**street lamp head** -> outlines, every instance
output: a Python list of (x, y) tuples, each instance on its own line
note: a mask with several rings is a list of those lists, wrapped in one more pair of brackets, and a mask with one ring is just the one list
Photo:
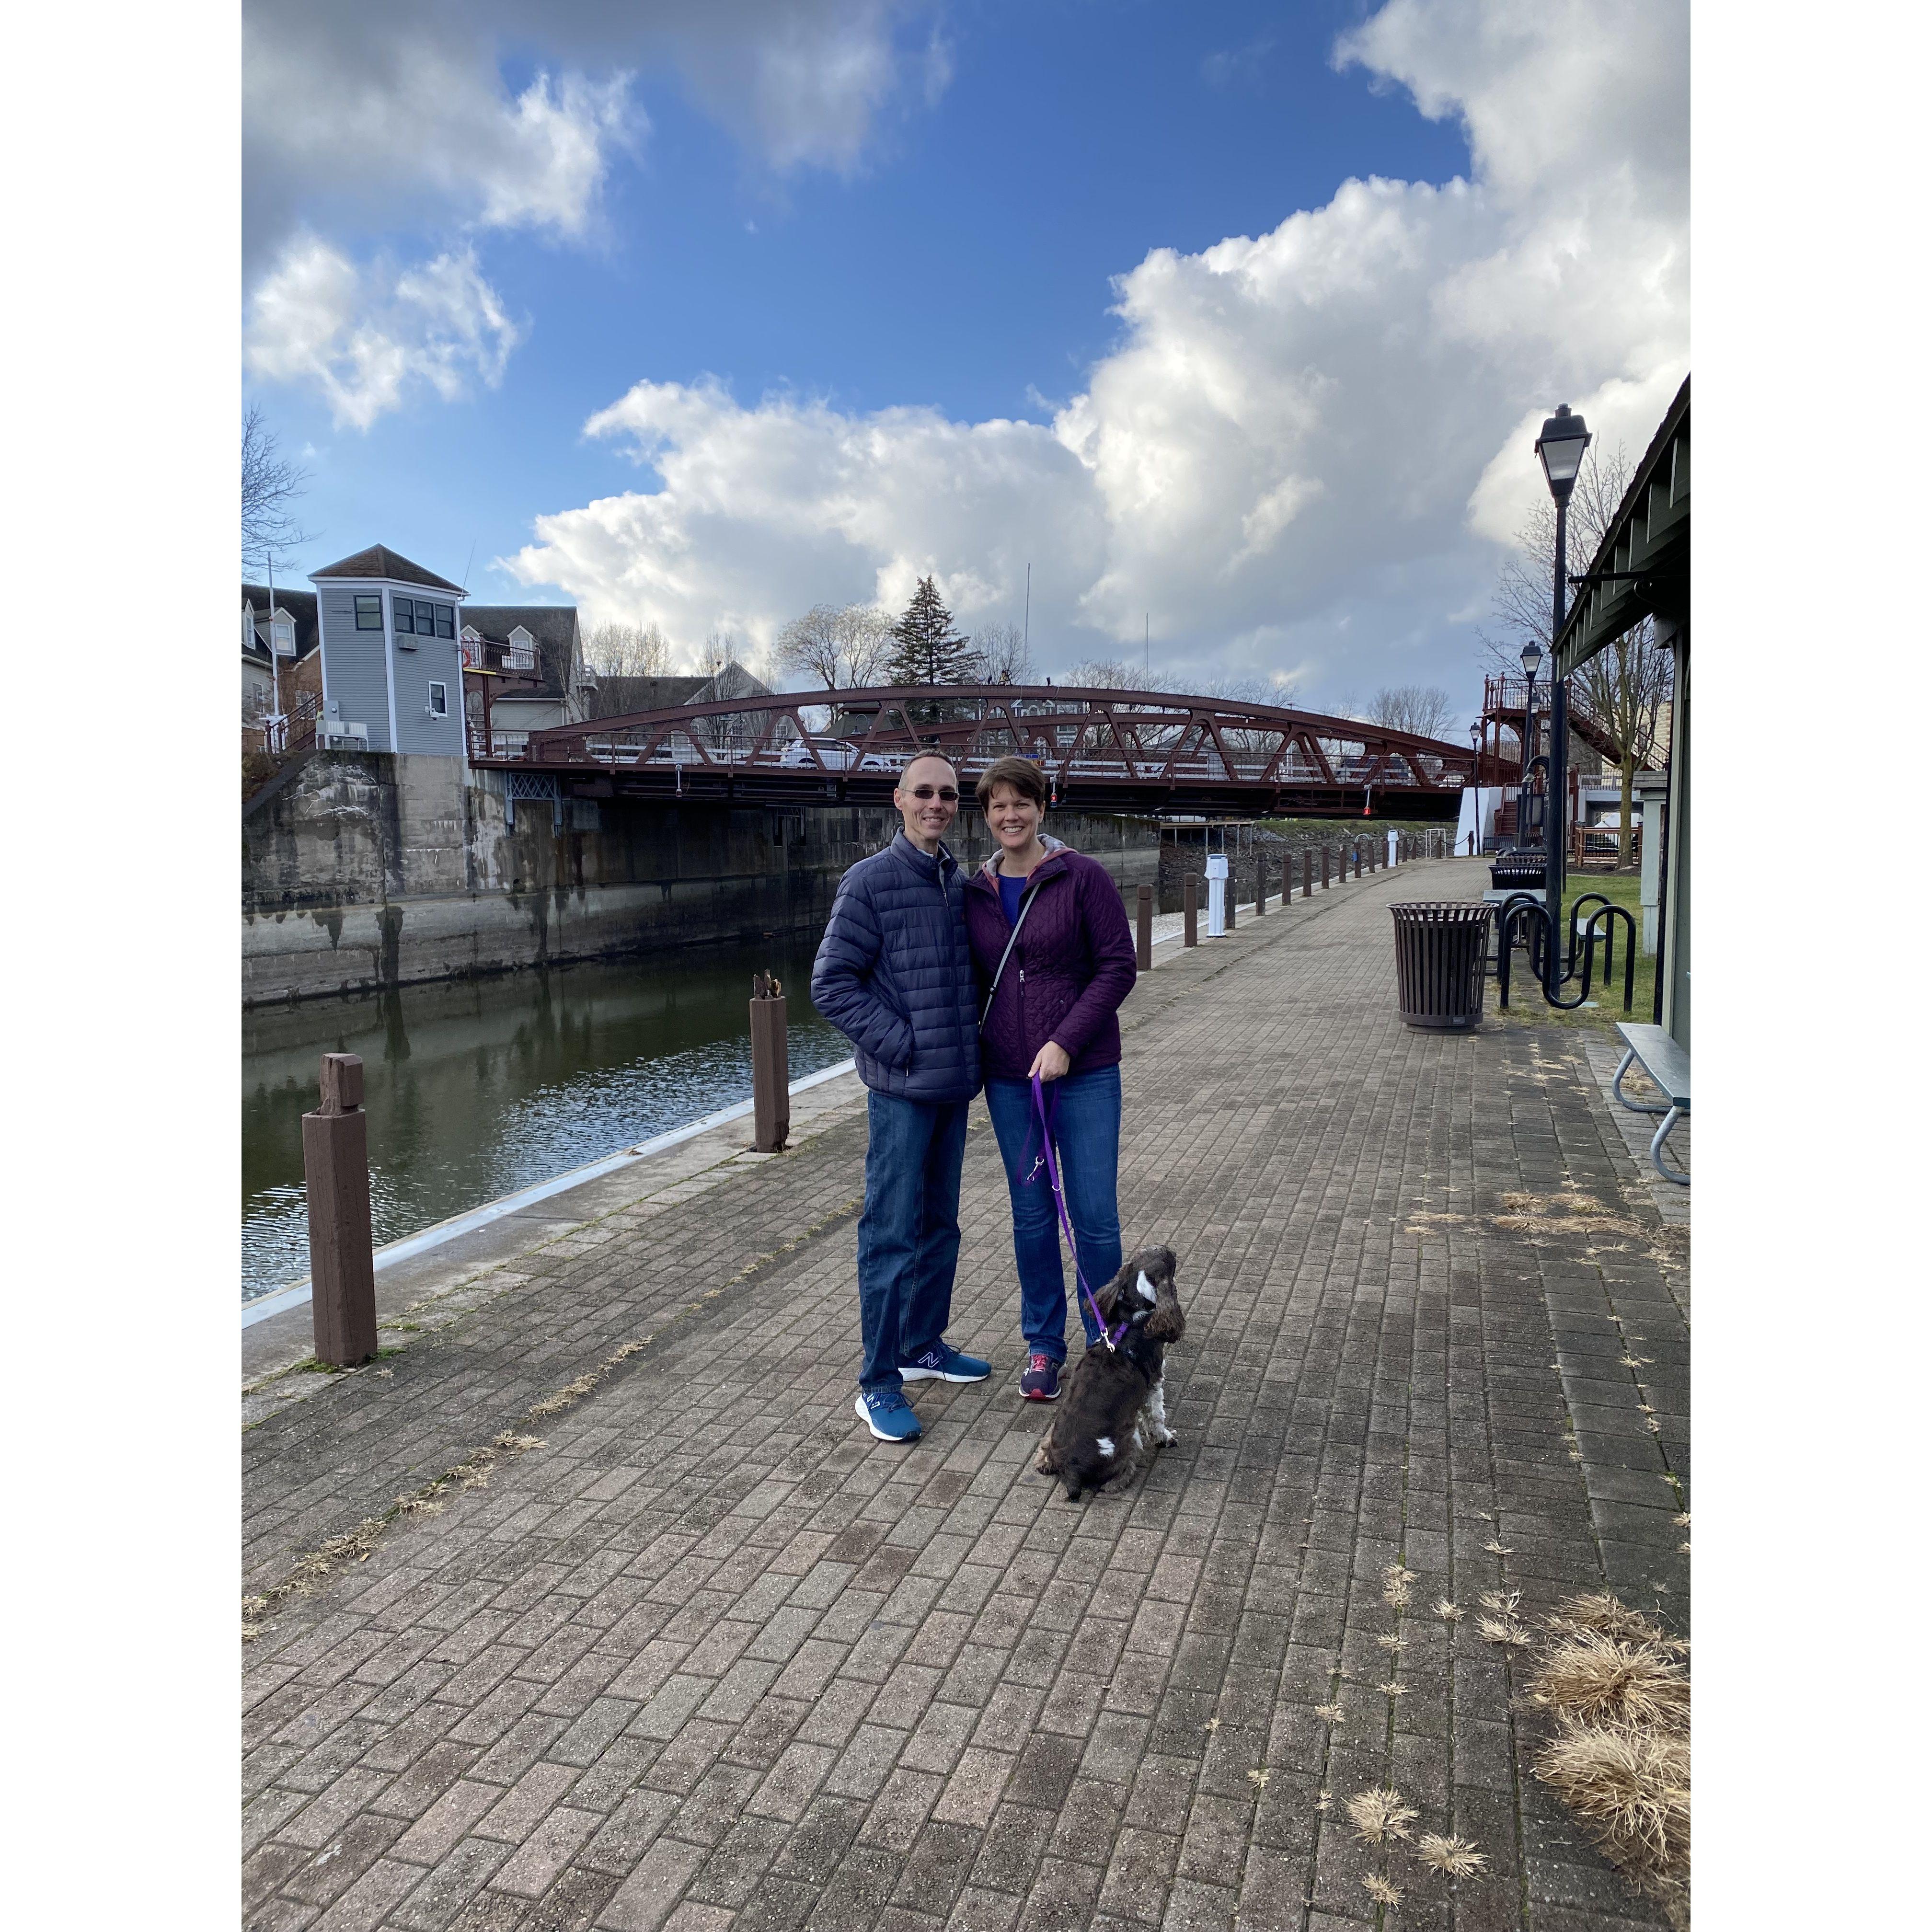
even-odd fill
[(1482, 728), (1480, 722), (1478, 721), (1472, 723), (1468, 728), (1468, 733), (1473, 745), (1479, 741), (1481, 735)]
[(1582, 416), (1573, 413), (1567, 404), (1558, 406), (1556, 414), (1546, 420), (1535, 447), (1544, 467), (1552, 496), (1560, 502), (1566, 500), (1574, 487), (1584, 454), (1592, 440)]
[(1534, 682), (1544, 654), (1540, 644), (1533, 640), (1524, 646), (1520, 656), (1520, 660), (1527, 677)]

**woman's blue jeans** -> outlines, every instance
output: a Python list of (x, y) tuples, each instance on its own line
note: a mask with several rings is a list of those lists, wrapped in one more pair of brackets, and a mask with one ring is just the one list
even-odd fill
[[(1007, 1174), (1013, 1216), (1015, 1253), (1021, 1286), (1022, 1330), (1028, 1353), (1044, 1353), (1058, 1363), (1066, 1360), (1066, 1286), (1061, 1259), (1062, 1239), (1029, 1082), (988, 1078), (985, 1095)], [(1122, 1105), (1120, 1069), (1115, 1065), (1045, 1084), (1043, 1090), (1054, 1124), (1054, 1138), (1080, 1270), (1096, 1294), (1119, 1270), (1123, 1257), (1117, 1200), (1117, 1174)], [(1078, 1310), (1089, 1346), (1099, 1337), (1083, 1297)]]

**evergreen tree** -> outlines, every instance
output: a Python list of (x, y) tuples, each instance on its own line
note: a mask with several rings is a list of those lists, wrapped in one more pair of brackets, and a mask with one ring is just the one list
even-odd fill
[(903, 686), (956, 684), (972, 680), (976, 674), (979, 661), (969, 639), (952, 630), (952, 615), (940, 599), (934, 578), (929, 575), (920, 583), (901, 619), (892, 628), (893, 646), (885, 669), (890, 683)]

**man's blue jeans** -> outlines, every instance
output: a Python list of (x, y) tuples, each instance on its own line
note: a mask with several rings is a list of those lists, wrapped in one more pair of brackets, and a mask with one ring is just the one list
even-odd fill
[(969, 1102), (921, 1102), (869, 1091), (865, 1203), (857, 1229), (857, 1266), (864, 1358), (859, 1384), (867, 1394), (897, 1390), (902, 1385), (899, 1367), (940, 1341), (948, 1324), (960, 1240), (958, 1210)]
[[(1058, 1214), (1042, 1154), (1042, 1138), (1028, 1081), (988, 1079), (985, 1095), (1007, 1174), (1014, 1223), (1014, 1246), (1022, 1293), (1022, 1324), (1028, 1352), (1046, 1354), (1058, 1363), (1066, 1360), (1066, 1290)], [(1054, 1123), (1054, 1139), (1080, 1268), (1095, 1294), (1118, 1271), (1123, 1258), (1117, 1199), (1117, 1175), (1122, 1102), (1120, 1069), (1115, 1065), (1046, 1084), (1044, 1092)], [(1082, 1297), (1078, 1308), (1088, 1345), (1099, 1338), (1091, 1313)]]

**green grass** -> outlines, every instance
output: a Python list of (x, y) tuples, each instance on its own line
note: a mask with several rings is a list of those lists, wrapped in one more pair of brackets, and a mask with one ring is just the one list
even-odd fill
[[(1603, 979), (1600, 946), (1588, 996), (1591, 1004), (1567, 1011), (1552, 1007), (1528, 972), (1526, 950), (1518, 950), (1511, 964), (1510, 1006), (1506, 1012), (1498, 1009), (1496, 984), (1491, 982), (1486, 1001), (1486, 1019), (1529, 1027), (1585, 1028), (1610, 1034), (1618, 1020), (1648, 1023), (1652, 1015), (1656, 961), (1641, 950), (1642, 918), (1638, 874), (1571, 871), (1566, 886), (1566, 912), (1582, 895), (1600, 892), (1629, 913), (1639, 934), (1639, 948), (1630, 1012), (1623, 1012), (1624, 935), (1621, 920), (1617, 922), (1615, 974), (1607, 986)], [(1562, 997), (1574, 1000), (1579, 986), (1575, 982), (1564, 989)]]

